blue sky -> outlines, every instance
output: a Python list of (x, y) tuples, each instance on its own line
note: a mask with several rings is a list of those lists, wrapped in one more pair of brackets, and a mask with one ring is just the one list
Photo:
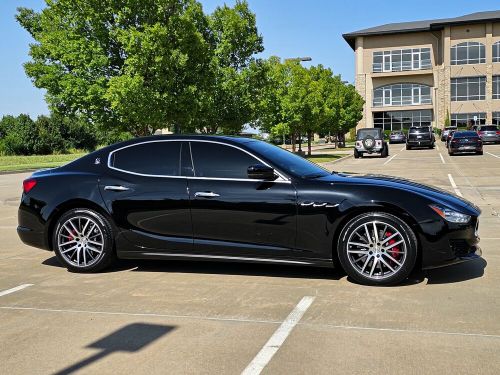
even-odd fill
[[(387, 23), (451, 17), (479, 11), (500, 9), (499, 1), (489, 0), (474, 1), (466, 0), (428, 0), (410, 1), (390, 0), (380, 1), (294, 0), (249, 0), (250, 7), (256, 13), (259, 30), (264, 38), (265, 51), (262, 56), (277, 55), (283, 57), (309, 56), (313, 58), (312, 64), (322, 64), (331, 68), (337, 74), (341, 74), (344, 79), (352, 82), (354, 78), (354, 56), (350, 48), (341, 37), (342, 33)], [(0, 115), (26, 113), (34, 117), (40, 114), (48, 113), (43, 91), (34, 87), (23, 71), (22, 63), (28, 60), (28, 46), (31, 41), (30, 37), (15, 21), (16, 8), (20, 6), (41, 9), (45, 4), (43, 0), (0, 0)], [(205, 11), (210, 12), (218, 5), (223, 4), (224, 0), (202, 0)], [(227, 0), (226, 3), (233, 4), (234, 0)]]

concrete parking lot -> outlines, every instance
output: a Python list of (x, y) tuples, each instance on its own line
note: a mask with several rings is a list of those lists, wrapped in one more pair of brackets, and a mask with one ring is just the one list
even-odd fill
[(404, 150), (404, 145), (391, 145), (389, 158), (368, 157), (361, 159), (348, 158), (328, 166), (339, 171), (379, 173), (404, 177), (435, 185), (464, 196), (481, 207), (480, 233), (484, 259), (413, 275), (404, 285), (386, 288), (366, 287), (351, 283), (341, 271), (287, 266), (176, 262), (120, 261), (106, 273), (85, 275), (70, 273), (59, 265), (53, 254), (22, 245), (16, 234), (17, 210), (22, 181), (28, 174), (0, 175), (0, 374), (92, 373), (201, 374), (222, 374), (257, 373), (261, 367), (268, 374), (500, 374), (500, 145), (487, 145), (483, 156), (448, 156), (442, 142), (433, 150)]

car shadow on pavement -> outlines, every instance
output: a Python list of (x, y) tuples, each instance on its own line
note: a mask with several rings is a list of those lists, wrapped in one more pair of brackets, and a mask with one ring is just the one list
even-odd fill
[[(341, 268), (324, 268), (320, 267), (249, 263), (223, 262), (170, 260), (139, 260), (118, 259), (113, 265), (100, 273), (109, 273), (126, 271), (141, 272), (159, 272), (234, 275), (293, 278), (339, 280), (347, 276)], [(427, 280), (427, 284), (441, 284), (461, 282), (482, 277), (487, 263), (482, 257), (474, 260), (441, 268), (429, 270), (414, 270), (406, 280), (395, 286), (408, 286), (418, 284)], [(42, 261), (42, 264), (50, 266), (64, 268), (59, 262), (55, 256)], [(350, 282), (355, 283), (352, 279), (346, 278)]]
[(427, 280), (427, 284), (440, 284), (461, 282), (482, 277), (487, 264), (486, 260), (483, 258), (477, 258), (477, 259), (446, 267), (424, 271)]
[(87, 348), (101, 350), (96, 353), (55, 373), (54, 375), (64, 375), (71, 374), (104, 358), (105, 357), (117, 352), (134, 353), (140, 351), (145, 347), (176, 328), (175, 326), (161, 325), (146, 323), (132, 323), (110, 334), (87, 346)]

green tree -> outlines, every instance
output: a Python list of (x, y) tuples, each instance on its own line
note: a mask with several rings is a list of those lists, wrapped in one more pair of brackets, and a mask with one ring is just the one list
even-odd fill
[(448, 111), (447, 109), (446, 114), (444, 125), (445, 127), (449, 127), (451, 124), (451, 122), (449, 110)]
[(17, 20), (32, 36), (36, 42), (30, 46), (31, 61), (25, 63), (25, 70), (36, 86), (47, 90), (46, 98), (51, 109), (68, 115), (81, 114), (92, 122), (101, 124), (106, 128), (119, 128), (137, 135), (151, 134), (156, 130), (173, 124), (189, 122), (199, 105), (199, 93), (211, 83), (210, 70), (213, 52), (213, 37), (200, 4), (193, 0), (59, 0), (47, 2), (47, 7), (38, 13), (30, 9), (18, 8)]

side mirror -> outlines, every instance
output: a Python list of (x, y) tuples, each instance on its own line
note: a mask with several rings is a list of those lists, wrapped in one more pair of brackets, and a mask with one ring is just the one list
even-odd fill
[(257, 165), (252, 165), (247, 168), (247, 170), (248, 178), (252, 179), (265, 180), (275, 180), (276, 178), (273, 168), (262, 164), (255, 164)]

